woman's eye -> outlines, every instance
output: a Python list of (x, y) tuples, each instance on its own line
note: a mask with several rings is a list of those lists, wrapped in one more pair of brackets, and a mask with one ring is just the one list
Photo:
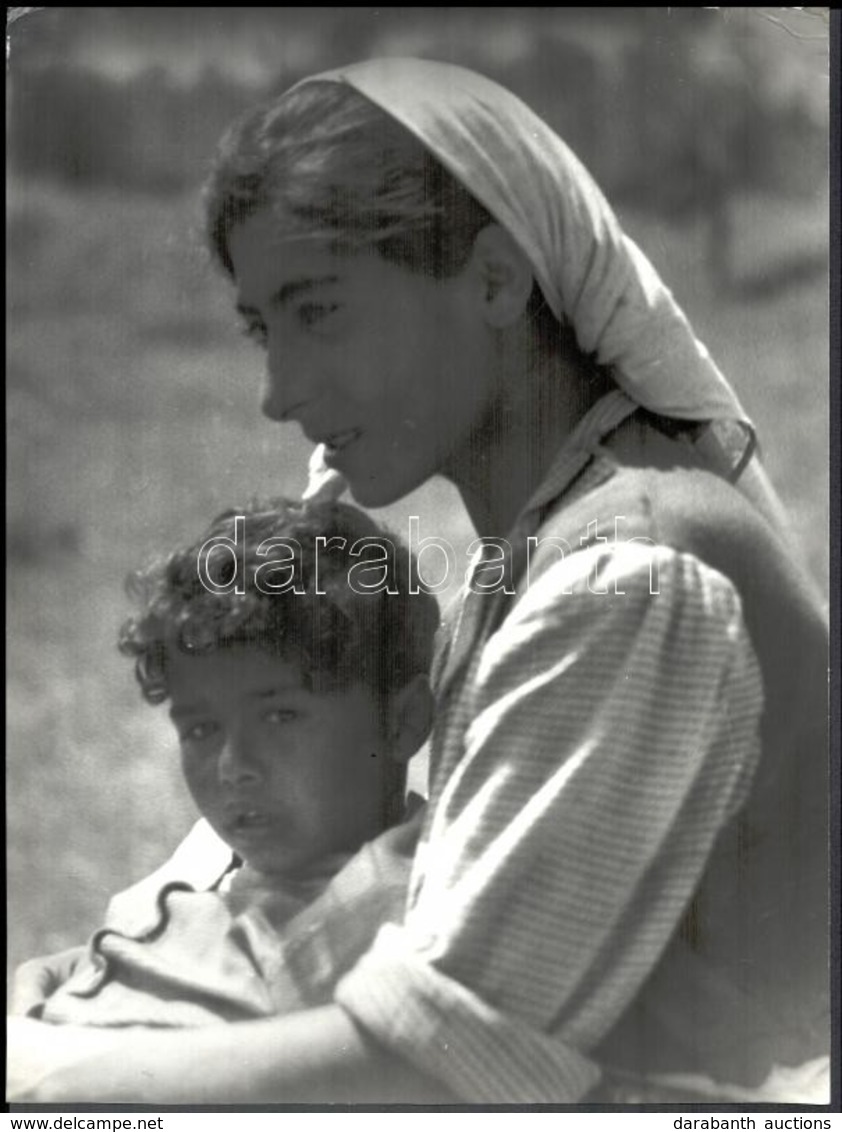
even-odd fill
[(217, 725), (209, 721), (202, 721), (181, 729), (179, 736), (181, 743), (192, 743), (201, 742), (211, 737), (217, 729)]
[(339, 310), (339, 303), (327, 302), (325, 303), (303, 303), (297, 309), (297, 316), (301, 324), (306, 327), (312, 327), (324, 322), (330, 316)]

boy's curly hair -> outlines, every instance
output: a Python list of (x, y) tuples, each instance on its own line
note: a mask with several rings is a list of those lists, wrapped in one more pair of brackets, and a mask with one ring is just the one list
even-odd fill
[[(168, 661), (173, 649), (192, 655), (235, 645), (255, 645), (280, 658), (299, 663), (306, 688), (326, 691), (363, 683), (382, 696), (401, 688), (415, 675), (428, 673), (439, 616), (436, 598), (424, 592), (410, 593), (410, 582), (416, 578), (415, 563), (408, 550), (357, 508), (341, 503), (297, 503), (284, 499), (256, 501), (220, 514), (196, 542), (131, 575), (126, 586), (141, 608), (120, 628), (119, 651), (135, 659), (135, 671), (144, 696), (151, 704), (168, 699)], [(217, 544), (217, 552), (207, 546), (209, 539), (235, 540), (238, 524), (241, 536), (237, 550)], [(364, 587), (382, 580), (388, 568), (388, 592), (365, 592)], [(200, 554), (206, 577), (199, 576)], [(271, 592), (289, 582), (286, 592)]]

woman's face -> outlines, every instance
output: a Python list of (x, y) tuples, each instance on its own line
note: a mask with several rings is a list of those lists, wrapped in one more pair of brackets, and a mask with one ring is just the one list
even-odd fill
[(469, 265), (460, 275), (440, 281), (388, 263), (373, 252), (337, 254), (326, 239), (279, 240), (272, 217), (263, 211), (234, 228), (229, 244), (238, 290), (238, 307), (252, 335), (267, 348), (267, 386), (262, 410), (274, 420), (296, 420), (311, 441), (327, 445), (327, 462), (344, 474), (359, 504), (380, 507), (404, 496), (437, 472), (456, 480), (477, 459), (478, 435), (494, 414), (493, 337), (482, 316), (482, 284)]

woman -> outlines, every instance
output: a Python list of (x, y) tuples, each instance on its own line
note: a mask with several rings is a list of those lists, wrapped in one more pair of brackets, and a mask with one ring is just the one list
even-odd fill
[(428, 806), (404, 923), (387, 927), (326, 1008), (287, 1018), (181, 1036), (131, 1037), (44, 1081), (33, 1100), (146, 1100), (164, 1103), (394, 1101), (485, 1103), (631, 1103), (637, 1100), (805, 1100), (796, 1067), (821, 1068), (827, 1049), (826, 636), (817, 602), (790, 549), (779, 505), (754, 455), (754, 433), (740, 405), (642, 253), (628, 240), (593, 182), (564, 144), (516, 98), (484, 78), (448, 65), (396, 59), (368, 62), (308, 80), (246, 118), (225, 141), (207, 197), (211, 243), (236, 284), (238, 309), (268, 355), (267, 415), (298, 422), (363, 506), (390, 504), (438, 473), (454, 482), (487, 549), (477, 559), (442, 658)]

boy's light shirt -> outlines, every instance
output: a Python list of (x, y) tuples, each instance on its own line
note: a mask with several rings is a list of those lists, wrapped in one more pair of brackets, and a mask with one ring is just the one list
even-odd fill
[(247, 862), (226, 872), (214, 890), (222, 896), (229, 911), (235, 916), (249, 910), (259, 909), (275, 927), (281, 927), (292, 917), (317, 898), (329, 883), (351, 859), (352, 853), (342, 853), (319, 860), (318, 866), (305, 876), (281, 879), (254, 869)]
[(93, 936), (87, 954), (69, 980), (45, 1004), (41, 1016), (45, 1021), (100, 1026), (124, 1025), (199, 1026), (282, 1013), (330, 1002), (337, 979), (368, 949), (380, 925), (403, 915), (410, 864), (419, 826), (418, 820), (390, 830), (352, 855), (335, 855), (314, 873), (289, 885), (245, 867), (236, 868), (233, 852), (202, 819), (163, 868), (111, 900), (104, 927)]

